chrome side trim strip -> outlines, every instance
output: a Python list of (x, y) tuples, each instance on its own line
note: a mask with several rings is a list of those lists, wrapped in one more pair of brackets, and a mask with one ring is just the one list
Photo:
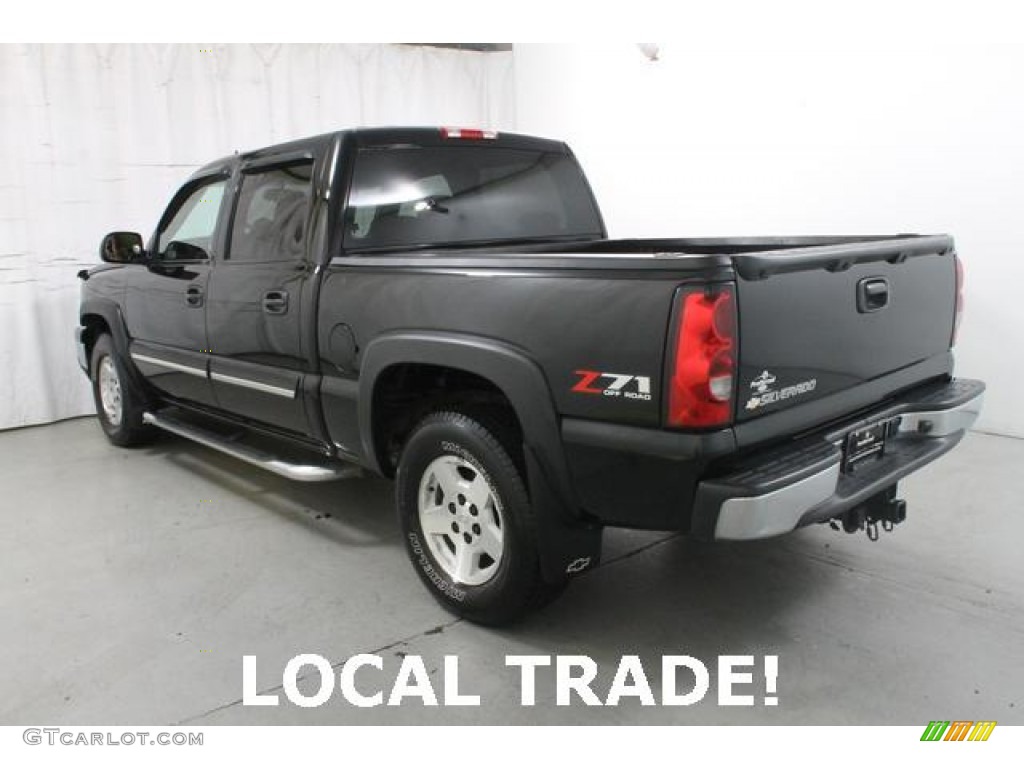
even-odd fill
[(803, 514), (835, 493), (840, 473), (839, 461), (825, 469), (797, 482), (761, 496), (730, 498), (722, 504), (716, 526), (715, 538), (726, 540), (744, 540), (764, 538), (792, 531), (796, 526)]
[(210, 374), (213, 380), (246, 388), (286, 398), (293, 399), (296, 397), (296, 387), (288, 388), (242, 378), (221, 373), (215, 371)]
[(177, 363), (143, 354), (131, 351), (130, 356), (134, 361), (146, 363), (167, 369), (203, 378), (207, 377), (206, 371), (195, 367)]

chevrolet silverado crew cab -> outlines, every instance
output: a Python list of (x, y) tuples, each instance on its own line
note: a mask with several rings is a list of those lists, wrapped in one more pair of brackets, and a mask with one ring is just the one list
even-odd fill
[(408, 555), (427, 589), (447, 608), (480, 624), (506, 623), (555, 596), (571, 577), (597, 565), (605, 526), (678, 531), (706, 540), (757, 540), (823, 522), (874, 537), (905, 519), (896, 482), (955, 447), (980, 412), (984, 383), (953, 378), (952, 349), (961, 312), (962, 271), (949, 236), (609, 240), (594, 196), (570, 149), (562, 142), (478, 130), (398, 128), (347, 130), (226, 157), (200, 168), (173, 197), (147, 243), (137, 233), (113, 232), (100, 245), (102, 264), (84, 272), (77, 339), (81, 365), (91, 378), (100, 425), (113, 444), (132, 447), (166, 430), (298, 481), (330, 481), (370, 472), (395, 478), (398, 517)]

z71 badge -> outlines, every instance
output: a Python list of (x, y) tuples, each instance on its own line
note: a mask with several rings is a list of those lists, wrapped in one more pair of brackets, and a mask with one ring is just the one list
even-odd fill
[(578, 370), (574, 372), (579, 378), (578, 382), (572, 387), (572, 391), (577, 393), (613, 397), (618, 397), (634, 400), (648, 401), (652, 399), (650, 377), (585, 370)]

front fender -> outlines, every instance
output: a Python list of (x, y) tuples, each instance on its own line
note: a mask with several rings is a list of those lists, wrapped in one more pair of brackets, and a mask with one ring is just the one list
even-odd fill
[(129, 337), (126, 324), (120, 307), (114, 300), (103, 297), (88, 297), (81, 302), (79, 314), (82, 325), (87, 325), (89, 316), (101, 318), (110, 331), (116, 351), (127, 364), (128, 359)]
[(136, 368), (129, 355), (130, 338), (121, 308), (116, 301), (106, 297), (94, 296), (83, 299), (80, 305), (79, 315), (82, 325), (87, 325), (90, 317), (97, 317), (101, 318), (109, 330), (113, 341), (114, 348), (129, 375), (131, 385), (140, 396), (144, 396), (147, 391), (145, 380)]

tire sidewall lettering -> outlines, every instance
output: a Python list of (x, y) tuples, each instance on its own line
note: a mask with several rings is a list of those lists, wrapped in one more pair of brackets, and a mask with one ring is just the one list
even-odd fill
[(414, 532), (408, 532), (408, 538), (410, 549), (417, 564), (435, 587), (447, 597), (458, 602), (464, 602), (467, 593), (458, 587), (434, 567), (432, 560), (421, 543), (418, 534)]

